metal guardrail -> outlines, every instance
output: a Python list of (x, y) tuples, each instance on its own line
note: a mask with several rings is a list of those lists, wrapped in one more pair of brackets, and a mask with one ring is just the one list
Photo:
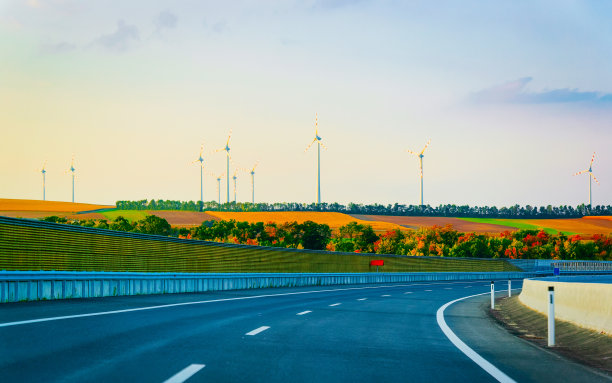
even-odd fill
[(195, 293), (211, 291), (282, 287), (346, 285), (361, 284), (419, 282), (430, 281), (520, 279), (537, 276), (533, 273), (511, 272), (448, 272), (426, 273), (217, 273), (213, 274), (201, 273), (143, 273), (75, 272), (30, 272), (9, 271), (0, 273), (0, 303), (39, 300), (45, 300), (150, 294), (185, 293)]
[(527, 272), (552, 272), (554, 268), (559, 268), (561, 272), (612, 272), (612, 261), (608, 261), (568, 260), (527, 259), (517, 259), (508, 261), (515, 266), (520, 268)]

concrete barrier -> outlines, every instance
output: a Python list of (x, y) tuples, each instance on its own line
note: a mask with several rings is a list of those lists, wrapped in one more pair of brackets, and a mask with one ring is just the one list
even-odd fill
[[(611, 277), (588, 277), (592, 282), (587, 283), (581, 282), (584, 278), (576, 278), (577, 282), (570, 282), (573, 277), (567, 277), (562, 279), (548, 278), (524, 280), (522, 292), (519, 297), (519, 301), (528, 307), (545, 315), (548, 311), (548, 286), (554, 286), (555, 296), (555, 318), (571, 322), (579, 326), (612, 335), (612, 288)], [(602, 283), (592, 283), (599, 281)]]
[(33, 272), (5, 271), (0, 273), (0, 302), (9, 302), (114, 296), (149, 294), (190, 293), (224, 290), (282, 287), (341, 285), (361, 284), (436, 281), (518, 279), (536, 276), (532, 273), (512, 272), (450, 272), (428, 273), (255, 273), (221, 273), (217, 274), (197, 273), (124, 273), (96, 272)]

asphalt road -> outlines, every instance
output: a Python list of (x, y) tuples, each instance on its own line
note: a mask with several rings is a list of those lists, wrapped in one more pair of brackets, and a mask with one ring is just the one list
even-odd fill
[[(105, 298), (7, 304), (0, 305), (0, 382), (81, 382), (86, 381), (115, 382), (226, 382), (407, 382), (492, 382), (497, 380), (457, 348), (441, 330), (435, 314), (446, 303), (466, 296), (489, 292), (489, 282), (434, 282), (410, 284), (250, 290), (192, 294)], [(445, 309), (444, 317), (449, 327), (464, 343), (510, 378), (518, 381), (559, 382), (611, 381), (608, 377), (537, 348), (509, 334), (491, 321), (484, 313), (490, 296), (482, 295), (456, 302)], [(520, 287), (520, 283), (514, 280), (513, 287)], [(505, 282), (496, 285), (505, 288)]]

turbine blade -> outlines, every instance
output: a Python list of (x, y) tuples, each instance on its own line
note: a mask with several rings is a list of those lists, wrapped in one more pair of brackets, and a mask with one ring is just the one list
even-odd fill
[(588, 168), (587, 170), (585, 170), (575, 173), (574, 176), (579, 175), (584, 173), (589, 172)]
[(232, 133), (232, 129), (230, 129), (230, 130), (226, 144), (226, 146), (229, 146), (229, 144), (231, 137)]
[(201, 147), (199, 155), (201, 158), (203, 153), (204, 148), (204, 144), (202, 144)]
[(323, 149), (327, 150), (327, 148), (323, 143), (319, 141), (319, 143), (323, 148)]
[(594, 179), (597, 184), (600, 184), (596, 177), (591, 173), (589, 173), (592, 178)]
[(418, 156), (418, 154), (408, 149), (406, 149), (407, 152), (413, 155)]
[(594, 151), (592, 158), (590, 162), (590, 166), (593, 164), (595, 156), (595, 152)]
[(420, 153), (421, 154), (423, 154), (429, 145), (431, 141), (431, 139), (429, 139), (427, 143), (423, 149)]
[(316, 137), (307, 147), (304, 151), (304, 152), (308, 151), (311, 146), (317, 141)]

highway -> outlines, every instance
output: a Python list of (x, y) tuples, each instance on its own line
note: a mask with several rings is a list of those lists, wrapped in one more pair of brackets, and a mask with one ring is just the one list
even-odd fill
[[(360, 382), (475, 382), (516, 381), (559, 382), (612, 381), (609, 377), (538, 348), (509, 334), (485, 315), (485, 308), (489, 303), (490, 282), (467, 282), (463, 281), (383, 285), (294, 288), (231, 291), (196, 294), (156, 295), (0, 304), (0, 382), (110, 382)], [(449, 339), (440, 327), (440, 315), (452, 333), (478, 356), (503, 374), (497, 376), (476, 363)], [(506, 282), (497, 282), (500, 294), (506, 294)], [(446, 306), (441, 314), (441, 307), (453, 300), (473, 296)], [(520, 281), (513, 281), (513, 287), (520, 287)]]

